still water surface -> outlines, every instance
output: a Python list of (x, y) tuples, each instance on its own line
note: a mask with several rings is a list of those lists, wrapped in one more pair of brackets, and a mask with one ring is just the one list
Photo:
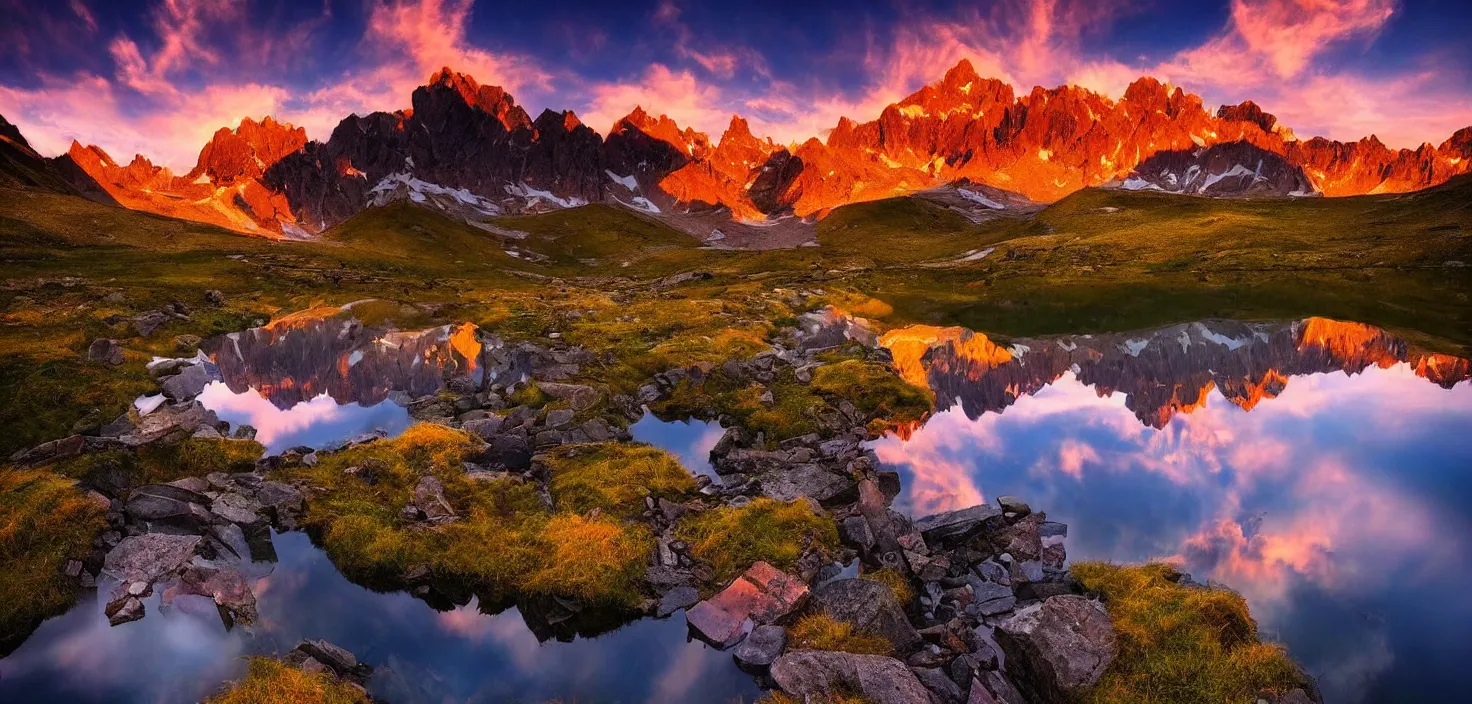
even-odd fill
[[(884, 335), (901, 375), (936, 391), (938, 410), (925, 424), (870, 443), (881, 463), (902, 473), (900, 508), (918, 516), (1015, 494), (1069, 526), (1070, 560), (1173, 560), (1200, 580), (1213, 579), (1245, 594), (1263, 631), (1280, 641), (1318, 678), (1329, 702), (1445, 700), (1465, 691), (1472, 654), (1472, 477), (1472, 391), (1467, 360), (1425, 353), (1373, 327), (1313, 319), (1276, 325), (1209, 321), (1129, 334), (1014, 340), (1004, 345), (962, 328), (914, 327)], [(514, 606), (491, 616), (472, 604), (440, 612), (404, 593), (380, 594), (352, 584), (300, 532), (276, 536), (280, 563), (256, 566), (260, 623), (226, 632), (211, 604), (182, 601), (162, 611), (155, 596), (143, 621), (109, 629), (94, 596), (50, 622), (0, 664), (0, 701), (191, 702), (243, 671), (243, 654), (286, 652), (302, 637), (331, 639), (379, 669), (370, 681), (372, 692), (395, 701), (593, 700), (634, 702), (751, 700), (760, 692), (728, 655), (688, 641), (683, 617), (638, 621), (595, 638), (541, 642)], [(371, 430), (396, 435), (411, 422), (403, 399), (434, 392), (450, 376), (475, 375), (481, 353), (454, 327), (390, 336), (333, 321), (244, 335), (211, 348), (222, 377), (200, 397), (226, 421), (252, 424), (272, 452), (296, 445), (327, 446)], [(663, 422), (648, 414), (630, 429), (635, 438), (672, 451), (690, 471), (711, 474), (708, 453), (723, 431), (712, 422)]]
[(1311, 320), (1281, 325), (1199, 324), (1137, 334), (1014, 341), (1005, 348), (967, 330), (918, 328), (885, 336), (900, 365), (936, 391), (942, 410), (917, 430), (871, 443), (883, 464), (902, 472), (902, 508), (919, 516), (1016, 494), (1069, 526), (1069, 560), (1172, 560), (1201, 580), (1214, 579), (1244, 594), (1261, 629), (1281, 642), (1318, 679), (1329, 702), (1450, 701), (1466, 695), (1472, 653), (1472, 458), (1472, 389), (1465, 360), (1416, 352), (1394, 338), (1368, 326)]

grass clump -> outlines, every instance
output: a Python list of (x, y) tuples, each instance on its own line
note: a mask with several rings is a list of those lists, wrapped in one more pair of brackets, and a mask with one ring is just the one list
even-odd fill
[(880, 583), (888, 587), (896, 600), (902, 607), (908, 604), (915, 598), (915, 593), (911, 585), (909, 578), (897, 569), (893, 568), (886, 568), (862, 574), (860, 578)]
[(585, 448), (575, 448), (555, 454), (549, 463), (552, 475), (550, 487), (561, 509), (577, 513), (584, 513), (595, 508), (632, 517), (644, 509), (643, 498), (648, 495), (671, 496), (695, 490), (694, 478), (671, 454), (653, 447), (642, 445), (607, 444), (593, 447), (590, 452)]
[(788, 629), (788, 646), (793, 649), (808, 649), (874, 655), (891, 655), (894, 647), (885, 637), (860, 632), (851, 623), (839, 620), (823, 613), (813, 613), (802, 617)]
[(820, 367), (813, 373), (812, 386), (819, 392), (848, 399), (866, 416), (897, 423), (921, 420), (932, 408), (934, 398), (932, 392), (912, 385), (883, 365), (850, 359)]
[[(354, 579), (391, 588), (399, 577), (417, 566), (428, 566), (436, 578), (451, 580), (497, 596), (539, 595), (571, 597), (605, 605), (630, 606), (639, 602), (642, 575), (654, 540), (645, 527), (626, 519), (638, 517), (645, 494), (675, 495), (693, 487), (693, 481), (672, 457), (652, 447), (620, 444), (586, 445), (562, 449), (549, 460), (555, 511), (544, 504), (534, 483), (512, 478), (478, 482), (467, 477), (462, 464), (473, 457), (479, 442), (462, 431), (433, 424), (417, 424), (394, 440), (378, 442), (325, 456), (316, 467), (288, 470), (323, 490), (309, 505), (305, 522), (321, 533), (323, 545), (340, 570)], [(404, 519), (399, 512), (412, 500), (414, 488), (425, 474), (438, 478), (458, 520), (433, 527)], [(372, 483), (359, 477), (371, 468)], [(359, 476), (343, 471), (356, 465)]]
[(547, 522), (539, 536), (552, 552), (538, 569), (526, 576), (522, 583), (524, 589), (534, 594), (565, 595), (593, 601), (619, 601), (627, 604), (637, 600), (637, 584), (644, 572), (648, 554), (655, 544), (647, 529), (603, 519), (560, 513)]
[(370, 701), (361, 690), (336, 680), (326, 673), (309, 673), (278, 660), (266, 657), (253, 657), (249, 659), (247, 675), (218, 694), (207, 699), (206, 704), (357, 704)]
[(1181, 586), (1175, 582), (1180, 573), (1167, 564), (1121, 566), (1100, 562), (1074, 564), (1072, 571), (1086, 589), (1102, 595), (1119, 636), (1119, 653), (1099, 683), (1085, 697), (1086, 702), (1252, 702), (1264, 691), (1279, 694), (1308, 686), (1305, 676), (1279, 645), (1260, 641), (1245, 601), (1239, 594), (1224, 590)]
[(76, 599), (77, 583), (63, 574), (65, 561), (86, 556), (93, 539), (105, 526), (103, 509), (80, 492), (73, 481), (42, 470), (0, 470), (0, 654), (6, 653), (32, 631), (44, 618), (68, 608)]
[(782, 570), (790, 570), (804, 550), (811, 546), (834, 548), (839, 543), (834, 522), (826, 516), (817, 515), (806, 501), (801, 500), (785, 503), (766, 498), (756, 498), (743, 508), (723, 507), (691, 515), (679, 524), (676, 535), (690, 544), (692, 556), (713, 566), (716, 581), (724, 583), (741, 573), (756, 561), (765, 561)]

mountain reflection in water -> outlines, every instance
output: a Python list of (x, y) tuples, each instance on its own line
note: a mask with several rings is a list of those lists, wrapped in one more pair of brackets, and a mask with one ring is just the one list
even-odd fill
[(902, 503), (919, 516), (1015, 493), (1070, 526), (1070, 560), (1172, 560), (1200, 579), (1215, 579), (1245, 594), (1262, 629), (1280, 640), (1319, 679), (1330, 702), (1450, 699), (1465, 688), (1465, 661), (1472, 656), (1472, 593), (1472, 522), (1462, 509), (1472, 501), (1472, 399), (1468, 360), (1421, 352), (1381, 330), (1360, 324), (1311, 319), (1287, 324), (1192, 323), (1144, 333), (1015, 340), (1006, 347), (961, 328), (912, 327), (883, 336), (901, 374), (936, 391), (938, 412), (924, 424), (872, 443), (882, 463), (902, 471)]
[(246, 654), (284, 654), (303, 638), (323, 638), (347, 648), (376, 669), (367, 686), (376, 697), (395, 702), (603, 701), (624, 702), (752, 701), (761, 693), (752, 678), (737, 668), (729, 655), (687, 638), (683, 614), (662, 620), (642, 619), (595, 638), (540, 641), (536, 632), (547, 625), (512, 606), (497, 614), (483, 613), (476, 601), (438, 611), (404, 592), (377, 593), (348, 582), (302, 532), (275, 535), (279, 561), (269, 573), (251, 580), (261, 616), (253, 626), (226, 631), (212, 602), (202, 597), (178, 597), (170, 607), (160, 608), (158, 596), (149, 597), (145, 619), (111, 629), (95, 596), (87, 596), (77, 608), (44, 623), (19, 649), (0, 662), (0, 702), (88, 702), (169, 704), (200, 701), (227, 679), (244, 674)]
[(233, 425), (249, 424), (257, 429), (257, 438), (273, 453), (298, 445), (325, 447), (371, 431), (395, 436), (412, 422), (405, 406), (412, 399), (435, 393), (451, 378), (464, 378), (478, 384), (485, 376), (484, 357), (502, 350), (499, 340), (491, 336), (483, 343), (474, 324), (446, 325), (420, 331), (404, 332), (366, 325), (348, 316), (324, 316), (310, 310), (260, 327), (211, 339), (202, 347), (217, 367), (223, 381), (210, 385), (200, 397), (202, 404)]

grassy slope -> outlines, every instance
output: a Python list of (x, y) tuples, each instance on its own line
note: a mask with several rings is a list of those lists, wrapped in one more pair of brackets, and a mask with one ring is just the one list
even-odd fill
[[(1443, 267), (1447, 261), (1472, 262), (1472, 180), (1412, 195), (1288, 201), (1231, 201), (1148, 193), (1093, 190), (1079, 192), (1041, 212), (1033, 221), (996, 223), (974, 234), (969, 248), (997, 245), (997, 251), (981, 261), (936, 269), (897, 266), (870, 268), (852, 277), (852, 285), (896, 308), (890, 322), (956, 323), (1001, 334), (1024, 335), (1133, 329), (1204, 317), (1260, 319), (1321, 315), (1362, 321), (1397, 330), (1428, 346), (1465, 355), (1472, 342), (1472, 323), (1467, 296), (1472, 280), (1468, 269)], [(960, 246), (937, 234), (932, 259), (953, 255)], [(866, 238), (879, 243), (898, 239), (916, 247), (915, 236), (873, 231)], [(912, 209), (914, 205), (880, 202), (870, 208)]]

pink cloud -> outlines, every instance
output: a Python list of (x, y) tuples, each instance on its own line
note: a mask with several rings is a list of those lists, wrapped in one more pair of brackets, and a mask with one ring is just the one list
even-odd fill
[(1232, 27), (1250, 50), (1267, 57), (1279, 77), (1286, 78), (1294, 76), (1307, 68), (1314, 57), (1334, 43), (1360, 36), (1372, 35), (1384, 26), (1395, 11), (1395, 0), (1233, 0), (1231, 9)]
[(719, 88), (700, 80), (689, 70), (674, 70), (662, 64), (653, 64), (638, 78), (624, 82), (611, 82), (591, 85), (587, 108), (578, 112), (585, 123), (605, 133), (617, 121), (640, 105), (653, 114), (666, 114), (682, 127), (691, 127), (709, 134), (719, 135), (730, 121), (731, 113), (724, 105)]

